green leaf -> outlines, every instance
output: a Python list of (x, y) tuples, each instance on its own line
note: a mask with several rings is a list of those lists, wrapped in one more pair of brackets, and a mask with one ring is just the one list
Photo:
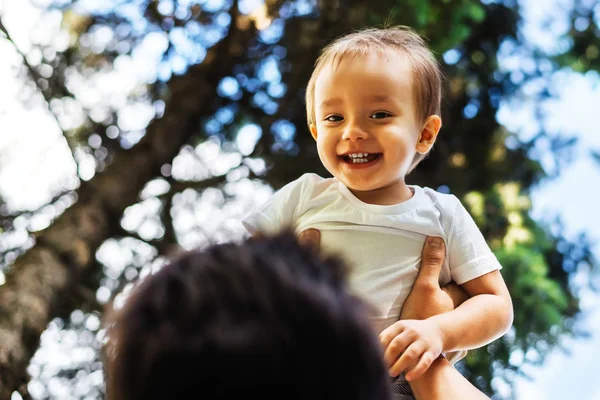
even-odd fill
[(486, 16), (486, 12), (484, 8), (481, 4), (475, 3), (471, 3), (471, 4), (467, 6), (467, 15), (475, 22), (479, 23), (483, 22)]

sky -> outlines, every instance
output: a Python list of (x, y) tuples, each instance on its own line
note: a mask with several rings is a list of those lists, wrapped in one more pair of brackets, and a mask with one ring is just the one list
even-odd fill
[[(24, 104), (17, 99), (23, 88), (14, 70), (22, 61), (10, 43), (0, 39), (0, 191), (9, 203), (18, 208), (36, 208), (50, 199), (54, 190), (61, 187), (76, 187), (77, 166), (70, 155), (70, 151), (54, 118), (43, 107)], [(566, 72), (555, 75), (552, 82), (558, 95), (556, 99), (547, 105), (550, 132), (560, 132), (575, 135), (580, 140), (575, 149), (573, 162), (563, 167), (558, 178), (542, 182), (533, 192), (533, 216), (540, 220), (559, 214), (565, 223), (565, 234), (574, 238), (579, 232), (586, 232), (600, 243), (600, 215), (595, 208), (600, 197), (600, 164), (592, 160), (591, 149), (600, 152), (600, 135), (597, 118), (600, 101), (600, 80), (597, 74), (578, 75)], [(580, 325), (593, 333), (589, 340), (566, 340), (563, 346), (570, 350), (570, 355), (558, 350), (551, 353), (542, 367), (526, 369), (534, 380), (518, 379), (515, 387), (519, 400), (555, 400), (568, 398), (600, 400), (600, 386), (596, 365), (600, 357), (600, 296), (587, 291), (582, 296), (583, 318)], [(3, 21), (23, 53), (30, 53), (29, 41), (39, 15), (27, 0), (0, 0), (0, 12), (4, 13)], [(526, 23), (524, 31), (532, 41), (545, 48), (556, 44), (549, 30), (541, 25), (543, 12), (563, 4), (567, 0), (545, 0), (543, 8), (539, 0), (522, 0), (522, 5)], [(146, 61), (154, 55), (149, 47), (145, 61), (130, 60), (119, 65), (115, 75), (103, 81), (113, 97), (126, 96), (132, 81), (151, 64)], [(504, 104), (497, 117), (507, 128), (525, 138), (531, 133), (529, 127), (534, 119), (531, 105), (513, 107), (509, 104)], [(82, 156), (79, 160), (79, 173), (85, 180), (93, 177), (93, 165)], [(148, 115), (144, 110), (133, 110), (130, 117), (132, 126), (141, 123), (131, 116)], [(560, 13), (556, 13), (555, 27), (559, 32), (561, 26)], [(600, 244), (593, 247), (596, 255), (600, 260)], [(40, 230), (49, 222), (42, 219), (37, 224)], [(578, 279), (587, 279), (584, 274)]]
[[(557, 131), (572, 133), (579, 138), (579, 143), (576, 147), (574, 161), (564, 168), (559, 178), (542, 183), (534, 191), (532, 196), (533, 210), (532, 215), (537, 219), (546, 219), (550, 216), (559, 215), (565, 223), (565, 234), (573, 239), (581, 232), (586, 232), (597, 242), (600, 238), (600, 212), (596, 209), (600, 195), (600, 164), (591, 158), (591, 150), (600, 151), (600, 133), (596, 119), (600, 102), (600, 84), (597, 76), (592, 75), (586, 76), (567, 74), (559, 84), (559, 97), (550, 107), (550, 112), (553, 117), (551, 123)], [(580, 325), (592, 332), (592, 338), (588, 340), (568, 340), (562, 345), (570, 350), (571, 355), (556, 350), (548, 357), (542, 368), (528, 369), (534, 379), (531, 383), (524, 379), (517, 382), (516, 389), (520, 400), (547, 400), (571, 398), (581, 399), (600, 400), (600, 382), (597, 378), (598, 374), (597, 363), (600, 358), (600, 296), (587, 290), (581, 297), (585, 318)], [(516, 114), (506, 111), (500, 113), (499, 120), (508, 127), (524, 122)], [(596, 243), (594, 250), (597, 259), (600, 258), (600, 246)]]

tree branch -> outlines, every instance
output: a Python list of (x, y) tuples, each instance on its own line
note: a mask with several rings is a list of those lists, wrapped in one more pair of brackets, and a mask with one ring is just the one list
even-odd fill
[[(40, 80), (49, 80), (44, 77), (29, 63), (25, 54), (20, 50), (8, 31), (2, 20), (2, 14), (0, 14), (0, 30), (8, 41), (12, 44), (16, 51), (21, 57), (31, 79), (36, 87), (42, 95), (45, 101), (48, 110), (55, 120), (73, 155), (73, 158), (77, 165), (77, 161), (74, 156), (74, 152), (76, 147), (74, 143), (70, 140), (69, 136), (66, 131), (62, 128), (58, 117), (51, 107), (51, 101), (53, 98), (53, 92), (50, 88), (50, 84), (48, 87), (44, 87), (40, 84)], [(63, 82), (60, 82), (56, 79), (54, 79), (54, 86), (59, 86), (59, 93), (61, 93), (73, 97), (72, 93), (67, 89)]]
[[(84, 182), (77, 192), (79, 201), (66, 211), (48, 228), (40, 233), (33, 248), (17, 259), (6, 275), (6, 282), (0, 290), (0, 398), (10, 398), (12, 393), (28, 380), (26, 368), (39, 343), (39, 338), (52, 318), (69, 310), (75, 309), (81, 304), (65, 303), (65, 299), (71, 298), (82, 276), (89, 273), (95, 265), (95, 252), (103, 242), (118, 231), (119, 221), (125, 208), (139, 200), (139, 192), (149, 180), (160, 174), (161, 166), (173, 159), (190, 136), (197, 132), (197, 121), (212, 114), (211, 101), (222, 78), (231, 74), (232, 67), (239, 61), (240, 52), (231, 49), (246, 49), (256, 33), (252, 28), (241, 32), (232, 23), (227, 37), (209, 50), (205, 60), (200, 64), (189, 68), (186, 74), (172, 78), (167, 85), (171, 95), (162, 118), (154, 120), (148, 127), (144, 138), (131, 150), (118, 153), (113, 163), (104, 171), (88, 182)], [(236, 3), (231, 10), (234, 22), (238, 12)]]

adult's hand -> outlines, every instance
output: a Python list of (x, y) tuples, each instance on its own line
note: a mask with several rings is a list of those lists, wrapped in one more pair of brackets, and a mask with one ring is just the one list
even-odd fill
[(415, 282), (412, 289), (401, 310), (400, 319), (411, 319), (422, 320), (443, 313), (453, 310), (469, 298), (468, 294), (459, 286), (452, 282), (441, 288), (439, 284), (439, 277), (445, 256), (445, 245), (443, 239), (436, 237), (428, 237), (423, 248), (421, 265)]

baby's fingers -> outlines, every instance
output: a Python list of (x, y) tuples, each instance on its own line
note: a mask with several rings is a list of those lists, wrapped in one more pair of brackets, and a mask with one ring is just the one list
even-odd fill
[(392, 366), (405, 351), (409, 347), (413, 341), (409, 335), (405, 333), (401, 333), (390, 341), (385, 349), (384, 354), (384, 361), (385, 365), (389, 367)]
[(393, 340), (394, 340), (405, 331), (406, 327), (404, 321), (398, 321), (393, 324), (382, 331), (379, 336), (379, 340), (383, 348), (383, 349), (387, 349), (390, 345)]
[(436, 358), (434, 354), (430, 352), (425, 352), (421, 357), (417, 365), (413, 368), (407, 371), (405, 376), (406, 380), (410, 382), (418, 378), (423, 375), (431, 365)]
[(417, 364), (417, 363), (425, 352), (425, 348), (420, 342), (415, 342), (409, 346), (392, 366), (388, 371), (390, 376), (395, 377), (401, 373), (409, 368), (409, 366)]

